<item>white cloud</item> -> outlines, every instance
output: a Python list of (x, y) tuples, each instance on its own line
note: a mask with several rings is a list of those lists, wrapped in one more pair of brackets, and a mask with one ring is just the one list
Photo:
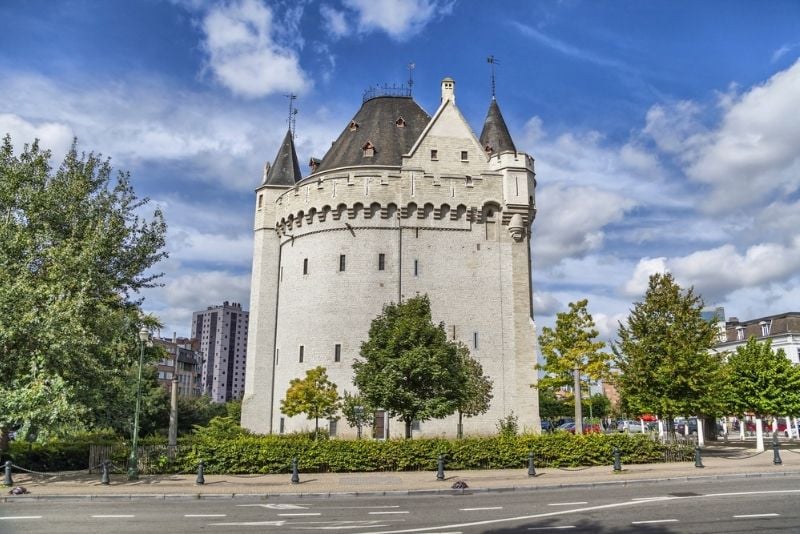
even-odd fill
[(538, 215), (534, 223), (532, 248), (534, 261), (537, 266), (547, 267), (556, 264), (566, 257), (579, 257), (601, 248), (604, 240), (603, 226), (621, 220), (626, 210), (633, 206), (633, 202), (612, 192), (603, 191), (592, 187), (563, 187), (559, 184), (542, 188), (537, 197)]
[(657, 273), (663, 273), (668, 271), (666, 264), (666, 258), (663, 257), (653, 258), (644, 257), (638, 262), (631, 277), (625, 284), (623, 290), (626, 295), (633, 297), (640, 297), (644, 295), (647, 290), (650, 276)]
[(800, 91), (800, 60), (789, 68), (776, 74), (764, 83), (737, 97), (728, 92), (721, 101), (723, 114), (717, 127), (711, 129), (702, 126), (699, 119), (703, 110), (693, 102), (682, 102), (670, 107), (656, 105), (648, 112), (645, 133), (650, 135), (660, 150), (676, 155), (690, 180), (709, 186), (710, 192), (703, 200), (702, 209), (712, 213), (721, 213), (741, 206), (758, 202), (775, 194), (790, 194), (800, 189), (800, 121), (794, 120)]
[(51, 150), (56, 161), (60, 161), (69, 149), (74, 137), (74, 133), (70, 126), (61, 122), (43, 121), (31, 122), (17, 115), (9, 113), (0, 113), (0, 138), (10, 133), (13, 145), (20, 151), (23, 143), (31, 143), (36, 139), (40, 139), (39, 148)]
[(323, 19), (323, 23), (327, 32), (335, 38), (340, 38), (347, 34), (349, 30), (349, 26), (346, 19), (346, 14), (326, 4), (322, 4), (320, 7), (320, 13)]
[(546, 292), (538, 291), (534, 288), (533, 301), (534, 314), (537, 316), (541, 315), (544, 316), (551, 316), (562, 310), (564, 306), (553, 294)]
[(771, 62), (776, 62), (784, 56), (795, 48), (800, 47), (800, 43), (786, 43), (780, 47), (772, 54), (771, 58)]
[[(280, 45), (273, 40), (274, 27), (272, 10), (257, 0), (238, 0), (231, 3), (219, 5), (209, 10), (203, 18), (202, 27), (205, 37), (204, 47), (209, 56), (209, 66), (218, 81), (235, 94), (249, 98), (256, 98), (283, 91), (305, 92), (312, 84), (300, 66), (297, 54), (291, 49)], [(287, 16), (289, 25), (296, 28), (298, 16), (294, 9)]]
[(436, 0), (344, 0), (344, 5), (355, 13), (357, 19), (356, 24), (359, 32), (366, 33), (373, 31), (383, 31), (393, 39), (399, 41), (405, 41), (417, 34), (429, 23), (437, 17), (449, 14), (452, 10), (453, 2)]

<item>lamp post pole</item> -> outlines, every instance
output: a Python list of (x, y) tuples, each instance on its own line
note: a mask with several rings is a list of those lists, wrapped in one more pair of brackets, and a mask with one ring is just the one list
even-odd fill
[(131, 452), (129, 458), (128, 481), (138, 480), (139, 475), (138, 464), (138, 444), (139, 416), (141, 400), (141, 390), (142, 372), (145, 344), (149, 338), (149, 332), (147, 328), (143, 326), (138, 333), (140, 344), (140, 355), (138, 369), (137, 388), (137, 392), (134, 416), (134, 423)]

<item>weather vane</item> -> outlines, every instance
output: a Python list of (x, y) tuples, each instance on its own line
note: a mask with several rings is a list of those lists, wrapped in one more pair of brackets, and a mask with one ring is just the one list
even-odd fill
[(295, 131), (296, 117), (298, 110), (294, 106), (294, 102), (297, 98), (297, 95), (293, 93), (288, 93), (290, 94), (283, 95), (289, 99), (289, 114), (287, 122), (288, 122), (292, 138), (293, 140), (295, 136)]
[(410, 94), (413, 87), (413, 72), (415, 68), (415, 64), (413, 62), (409, 63), (408, 63), (407, 67), (409, 72), (409, 77), (408, 84), (409, 92)]
[(500, 64), (499, 60), (492, 55), (487, 58), (487, 62), (491, 65), (491, 86), (492, 98), (494, 99), (496, 95), (496, 87), (495, 70), (495, 66)]

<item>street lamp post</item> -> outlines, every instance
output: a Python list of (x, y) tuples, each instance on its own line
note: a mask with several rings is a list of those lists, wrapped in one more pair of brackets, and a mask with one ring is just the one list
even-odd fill
[(139, 475), (138, 464), (138, 442), (139, 418), (141, 399), (141, 385), (145, 343), (149, 340), (150, 334), (147, 328), (143, 325), (138, 334), (140, 345), (140, 355), (138, 368), (137, 391), (136, 402), (134, 416), (134, 423), (131, 452), (129, 457), (128, 480), (138, 480)]

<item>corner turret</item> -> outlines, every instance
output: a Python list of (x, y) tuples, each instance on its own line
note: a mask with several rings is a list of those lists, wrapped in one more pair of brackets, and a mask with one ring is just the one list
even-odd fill
[(514, 144), (495, 98), (492, 98), (480, 137), (480, 142), (489, 157), (495, 154), (499, 154), (505, 152), (516, 152), (516, 148)]
[(280, 186), (293, 186), (302, 179), (299, 163), (295, 149), (291, 130), (288, 130), (281, 146), (277, 154), (273, 165), (265, 167), (264, 177), (262, 181), (262, 185)]

